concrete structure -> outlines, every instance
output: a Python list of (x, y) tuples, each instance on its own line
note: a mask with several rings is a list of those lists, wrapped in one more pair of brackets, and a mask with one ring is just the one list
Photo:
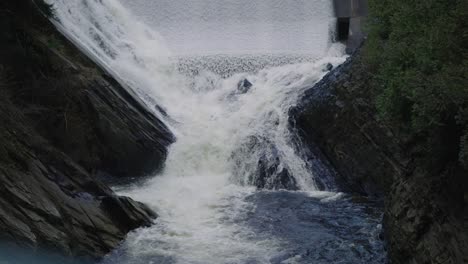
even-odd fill
[(335, 16), (337, 17), (336, 40), (342, 42), (346, 43), (348, 53), (352, 53), (361, 43), (365, 37), (363, 30), (364, 23), (368, 14), (368, 5), (367, 0), (333, 0), (334, 4)]

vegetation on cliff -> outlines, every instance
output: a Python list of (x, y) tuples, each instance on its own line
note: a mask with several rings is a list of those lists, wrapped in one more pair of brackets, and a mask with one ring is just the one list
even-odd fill
[(369, 92), (366, 96), (377, 110), (380, 124), (391, 128), (393, 133), (386, 133), (396, 139), (402, 151), (390, 151), (394, 157), (402, 157), (402, 175), (393, 175), (385, 201), (386, 206), (384, 221), (391, 263), (468, 263), (468, 238), (464, 229), (467, 223), (468, 190), (468, 87), (467, 32), (468, 2), (464, 0), (438, 0), (416, 1), (390, 0), (369, 0), (370, 11), (368, 27), (368, 40), (362, 50), (368, 77), (368, 83), (362, 85), (357, 78), (355, 68), (351, 78), (357, 82), (360, 89)]
[[(369, 64), (375, 68), (373, 77), (375, 102), (381, 118), (393, 124), (398, 131), (418, 141), (417, 145), (422, 146), (420, 150), (421, 154), (436, 153), (440, 156), (458, 156), (459, 161), (468, 169), (468, 86), (467, 77), (468, 34), (467, 30), (468, 2), (463, 0), (437, 0), (417, 1), (391, 0), (370, 0), (369, 38), (366, 56)], [(440, 144), (445, 141), (449, 144)], [(445, 138), (442, 142), (441, 137)]]

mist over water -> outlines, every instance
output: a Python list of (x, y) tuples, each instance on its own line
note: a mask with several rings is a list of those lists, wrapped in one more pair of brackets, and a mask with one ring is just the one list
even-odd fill
[(162, 35), (175, 54), (180, 55), (235, 54), (240, 55), (251, 54), (284, 53), (295, 54), (293, 53), (321, 55), (328, 47), (329, 26), (331, 26), (332, 8), (331, 1), (327, 0), (221, 0), (163, 0), (159, 1), (147, 0), (122, 1), (136, 16)]
[[(176, 134), (177, 140), (170, 148), (164, 172), (140, 184), (116, 187), (117, 192), (148, 204), (160, 215), (153, 226), (131, 233), (121, 247), (106, 258), (103, 263), (281, 263), (357, 263), (362, 259), (368, 259), (367, 263), (380, 263), (381, 245), (377, 240), (379, 214), (367, 215), (365, 206), (354, 205), (347, 196), (336, 192), (333, 186), (326, 190), (319, 190), (314, 171), (298, 152), (288, 125), (288, 110), (297, 103), (302, 92), (326, 75), (326, 64), (337, 66), (345, 60), (343, 45), (331, 43), (330, 29), (334, 22), (330, 0), (258, 0), (254, 1), (240, 0), (134, 0), (130, 1), (106, 0), (49, 0), (55, 7), (58, 20), (57, 27), (88, 54), (137, 95)], [(272, 185), (285, 168), (293, 176), (299, 191), (258, 191), (254, 185), (260, 160), (277, 168), (266, 181)], [(245, 78), (253, 85), (244, 91), (238, 86)]]

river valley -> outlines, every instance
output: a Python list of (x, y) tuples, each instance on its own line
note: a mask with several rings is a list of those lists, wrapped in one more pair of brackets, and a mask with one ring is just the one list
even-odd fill
[(172, 263), (189, 264), (230, 263), (384, 263), (385, 255), (381, 234), (382, 207), (374, 203), (341, 192), (334, 182), (332, 169), (318, 159), (310, 161), (303, 153), (289, 122), (289, 110), (296, 105), (304, 91), (314, 86), (329, 70), (346, 61), (344, 46), (333, 41), (335, 20), (330, 0), (291, 1), (227, 1), (178, 0), (166, 1), (135, 0), (83, 1), (51, 0), (56, 11), (56, 26), (88, 55), (134, 93), (175, 134), (176, 142), (170, 146), (167, 161), (161, 173), (133, 183), (113, 186), (116, 192), (147, 204), (159, 214), (153, 226), (133, 231), (117, 250), (105, 257), (102, 263)]

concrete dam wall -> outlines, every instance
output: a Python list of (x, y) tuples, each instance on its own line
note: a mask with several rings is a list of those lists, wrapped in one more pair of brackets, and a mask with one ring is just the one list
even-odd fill
[(337, 18), (337, 26), (335, 40), (341, 42), (346, 43), (348, 53), (351, 53), (358, 47), (365, 37), (365, 33), (363, 32), (363, 28), (366, 18), (368, 14), (368, 5), (367, 0), (334, 0), (334, 5), (335, 15)]

